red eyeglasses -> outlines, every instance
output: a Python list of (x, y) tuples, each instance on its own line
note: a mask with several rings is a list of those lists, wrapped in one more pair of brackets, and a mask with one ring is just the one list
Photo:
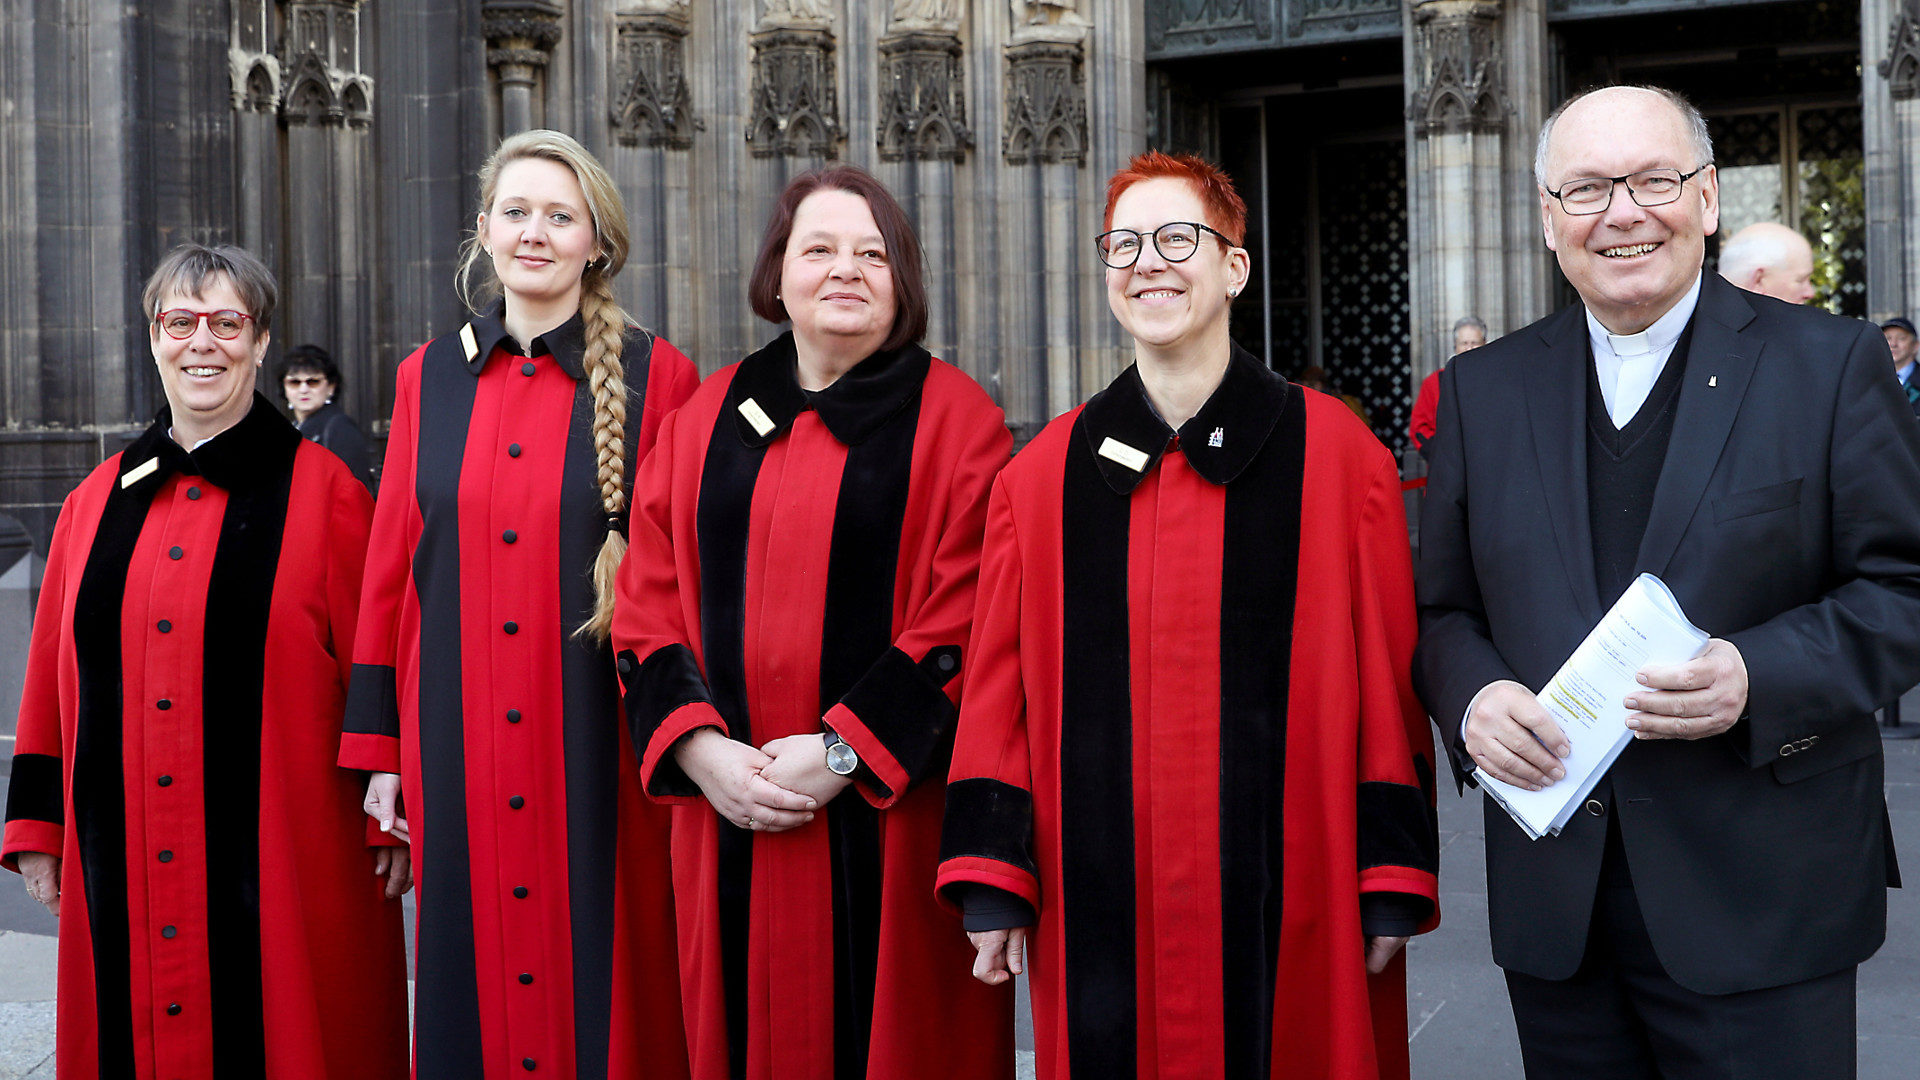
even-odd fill
[(189, 338), (195, 333), (201, 320), (206, 320), (209, 330), (217, 339), (230, 340), (237, 338), (251, 319), (248, 314), (228, 309), (207, 312), (197, 311), (181, 308), (161, 312), (155, 316), (155, 321), (168, 336), (181, 340)]

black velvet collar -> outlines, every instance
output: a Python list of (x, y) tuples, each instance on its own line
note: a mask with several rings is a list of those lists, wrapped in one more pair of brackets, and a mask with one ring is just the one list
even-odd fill
[(171, 406), (163, 406), (148, 429), (122, 455), (119, 473), (121, 485), (137, 495), (147, 495), (175, 472), (204, 476), (209, 482), (234, 493), (266, 486), (284, 475), (288, 462), (302, 439), (298, 432), (270, 402), (256, 391), (249, 412), (239, 422), (190, 453), (167, 434), (172, 425)]
[(1193, 469), (1210, 482), (1222, 486), (1237, 478), (1258, 455), (1275, 428), (1291, 389), (1288, 382), (1235, 343), (1223, 380), (1195, 415), (1176, 432), (1152, 408), (1136, 365), (1129, 366), (1112, 384), (1088, 400), (1080, 422), (1101, 474), (1112, 490), (1128, 495), (1154, 466), (1175, 436)]
[(585, 377), (584, 366), (585, 334), (583, 316), (578, 312), (566, 322), (523, 345), (509, 334), (503, 323), (504, 301), (496, 301), (486, 312), (473, 318), (460, 331), (464, 346), (467, 329), (471, 330), (473, 346), (466, 360), (468, 371), (478, 376), (494, 348), (503, 343), (513, 354), (531, 357), (552, 355), (561, 368), (577, 381)]
[(919, 394), (932, 360), (930, 354), (917, 344), (873, 354), (838, 379), (830, 388), (813, 393), (799, 386), (793, 335), (789, 331), (741, 362), (729, 389), (727, 408), (732, 412), (736, 429), (745, 446), (762, 448), (782, 436), (802, 411), (813, 408), (836, 439), (849, 447), (864, 442)]

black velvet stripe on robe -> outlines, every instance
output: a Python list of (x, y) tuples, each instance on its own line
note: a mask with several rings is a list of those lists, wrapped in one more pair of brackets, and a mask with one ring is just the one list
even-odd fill
[[(123, 454), (121, 479), (108, 495), (75, 602), (75, 639), (80, 699), (74, 762), (74, 808), (92, 936), (101, 1077), (134, 1077), (123, 764), (121, 608), (129, 566), (154, 494), (173, 472), (204, 474), (229, 491), (206, 601), (203, 686), (204, 774), (223, 781), (206, 787), (207, 850), (223, 854), (207, 864), (208, 944), (215, 1080), (241, 1080), (265, 1074), (259, 883), (260, 740), (268, 621), (299, 435), (260, 397), (233, 431), (191, 455), (168, 437), (172, 417), (164, 410), (144, 436)], [(160, 464), (128, 482), (147, 461)]]
[[(468, 1080), (483, 1076), (468, 844), (464, 717), (460, 673), (463, 669), (458, 491), (476, 380), (466, 371), (457, 340), (447, 335), (429, 346), (422, 360), (415, 482), (422, 521), (412, 563), (419, 602), (421, 671), (433, 673), (434, 693), (419, 695), (422, 803), (433, 807), (437, 818), (421, 832), (422, 900), (418, 913), (415, 1030), (433, 1041), (431, 1053), (416, 1054), (416, 1080)], [(350, 708), (349, 716), (368, 715), (368, 710)]]
[[(828, 562), (827, 605), (821, 633), (819, 710), (824, 715), (891, 649), (896, 571), (918, 424), (917, 396), (867, 438), (848, 446), (837, 500)], [(735, 435), (737, 407), (720, 411), (704, 466), (699, 510), (703, 647), (713, 702), (735, 740), (756, 743), (745, 697), (745, 584), (752, 501), (767, 443), (747, 444)], [(881, 868), (878, 812), (863, 800), (848, 797), (829, 804), (835, 979), (835, 1075), (849, 1080), (864, 1077), (880, 946)], [(731, 1071), (744, 1077), (748, 1060), (746, 1039), (748, 916), (752, 885), (752, 835), (729, 825), (719, 835), (719, 887), (723, 962)], [(654, 677), (688, 692), (664, 697), (667, 686), (655, 682), (648, 697), (677, 704), (694, 690), (684, 668), (692, 657), (664, 650), (649, 659)], [(665, 653), (677, 661), (671, 678), (657, 659)]]

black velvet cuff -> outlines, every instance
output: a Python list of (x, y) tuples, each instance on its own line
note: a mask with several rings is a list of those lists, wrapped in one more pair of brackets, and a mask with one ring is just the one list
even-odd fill
[(1433, 902), (1424, 896), (1391, 892), (1368, 892), (1360, 896), (1362, 934), (1369, 937), (1409, 937), (1416, 933), (1420, 925), (1432, 914)]
[(950, 783), (946, 789), (946, 808), (940, 852), (940, 861), (968, 857), (984, 858), (1001, 862), (1037, 878), (1038, 870), (1030, 850), (1033, 831), (1033, 804), (1031, 792), (992, 778), (969, 778)]
[(1413, 786), (1384, 782), (1362, 782), (1357, 794), (1358, 836), (1358, 863), (1361, 870), (1382, 866), (1396, 866), (1438, 873), (1438, 829), (1430, 795)]
[(616, 667), (625, 690), (624, 701), (635, 749), (643, 757), (653, 735), (666, 718), (681, 707), (694, 702), (711, 703), (711, 696), (691, 650), (684, 645), (675, 643), (656, 650), (643, 661), (638, 660), (631, 650), (623, 650), (617, 658)]
[(957, 711), (943, 688), (960, 671), (960, 650), (956, 645), (933, 648), (918, 665), (899, 648), (889, 648), (840, 701), (888, 751), (907, 778), (910, 786), (945, 765)]
[(61, 760), (55, 756), (32, 753), (16, 753), (12, 760), (7, 799), (5, 821), (31, 820), (64, 826)]
[(398, 738), (401, 733), (395, 670), (391, 665), (352, 664), (342, 733)]
[(980, 883), (965, 883), (955, 889), (958, 902), (962, 909), (964, 930), (971, 932), (980, 932), (1032, 926), (1038, 922), (1036, 912), (1025, 900), (1011, 893), (993, 886)]

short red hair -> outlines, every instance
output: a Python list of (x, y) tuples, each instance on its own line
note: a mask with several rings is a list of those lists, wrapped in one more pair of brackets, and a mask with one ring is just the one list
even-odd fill
[(1214, 164), (1192, 154), (1169, 154), (1150, 150), (1135, 157), (1108, 181), (1103, 229), (1111, 229), (1114, 208), (1119, 197), (1133, 185), (1142, 181), (1164, 178), (1185, 180), (1194, 188), (1211, 220), (1203, 222), (1231, 239), (1235, 247), (1244, 245), (1247, 214), (1246, 204), (1236, 190), (1230, 177)]

